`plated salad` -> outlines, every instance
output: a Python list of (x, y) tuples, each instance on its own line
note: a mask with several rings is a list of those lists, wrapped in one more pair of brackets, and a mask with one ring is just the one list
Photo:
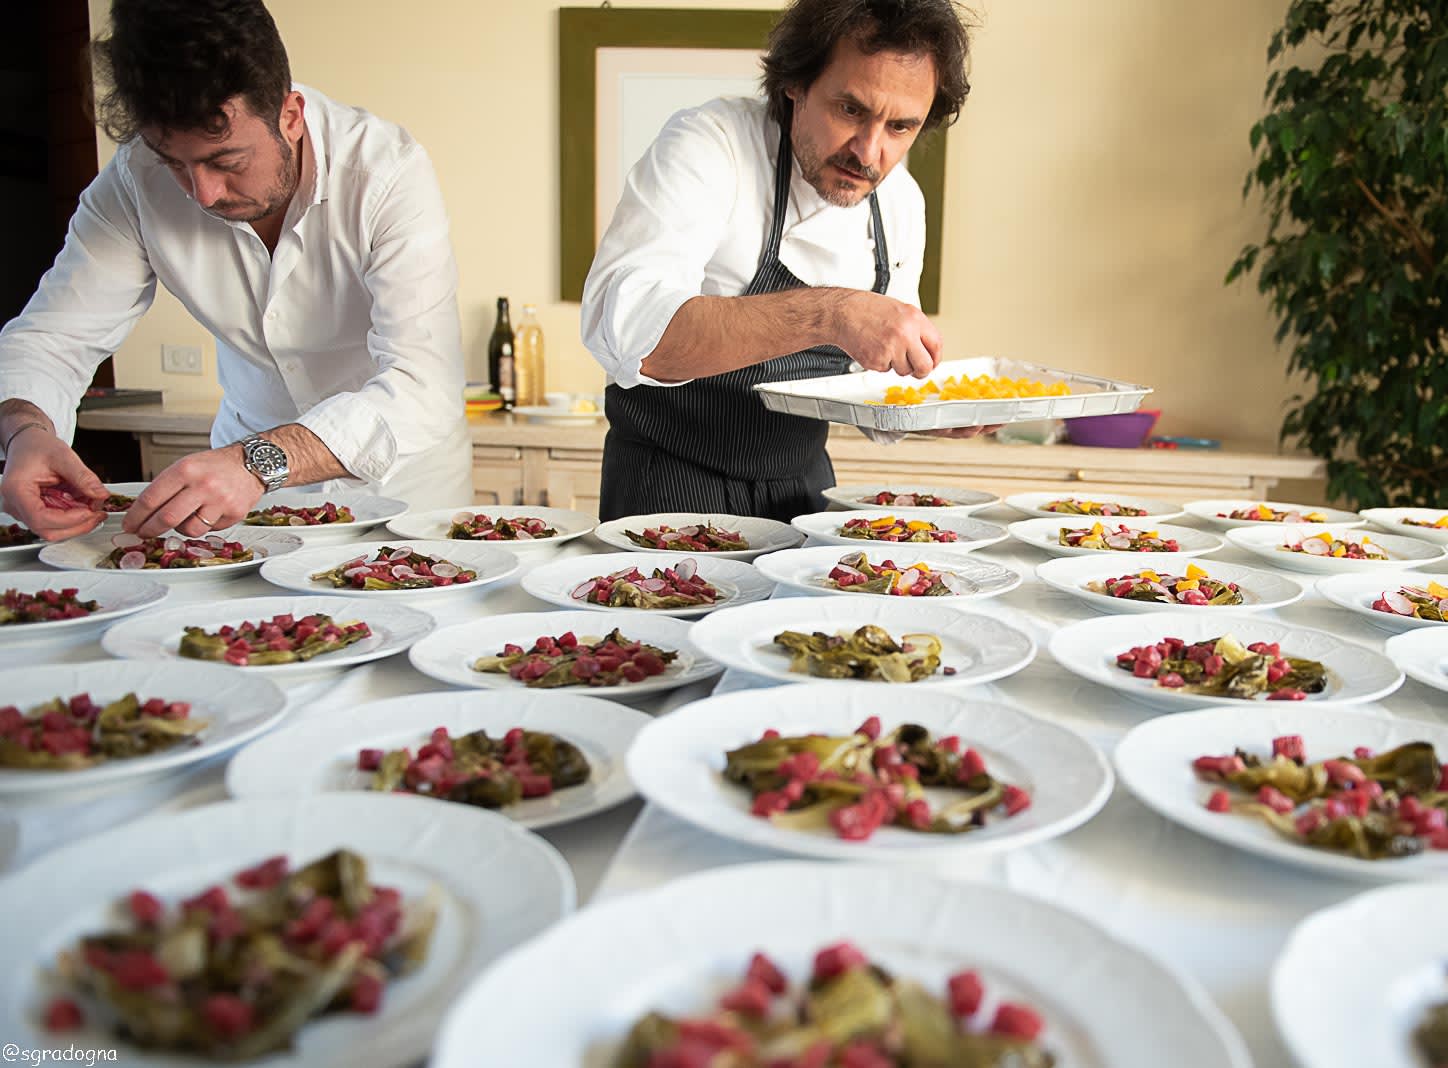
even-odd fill
[(38, 536), (20, 524), (14, 523), (10, 524), (0, 524), (0, 549), (32, 544), (39, 540)]
[(179, 655), (186, 658), (224, 662), (237, 666), (264, 666), (307, 661), (319, 656), (339, 650), (371, 636), (371, 631), (365, 622), (337, 623), (328, 615), (318, 613), (300, 617), (281, 613), (270, 620), (246, 621), (236, 625), (225, 625), (212, 633), (201, 627), (186, 627), (178, 649)]
[(1278, 550), (1317, 556), (1358, 560), (1388, 560), (1389, 556), (1384, 550), (1372, 544), (1368, 535), (1363, 535), (1360, 542), (1339, 538), (1328, 531), (1300, 539), (1297, 543), (1277, 546)]
[(477, 573), (443, 559), (416, 552), (407, 546), (381, 546), (374, 555), (351, 558), (329, 570), (312, 574), (310, 580), (327, 582), (334, 587), (376, 591), (429, 589), (471, 582), (477, 578)]
[(1192, 766), (1201, 779), (1224, 787), (1213, 792), (1205, 805), (1211, 812), (1232, 812), (1260, 819), (1291, 841), (1367, 860), (1393, 859), (1416, 855), (1426, 848), (1448, 849), (1448, 779), (1432, 744), (1414, 741), (1378, 755), (1360, 746), (1353, 754), (1309, 763), (1301, 735), (1275, 737), (1269, 759), (1240, 748), (1231, 754), (1198, 756)]
[(101, 706), (88, 693), (57, 697), (25, 712), (13, 705), (0, 708), (0, 767), (42, 770), (77, 770), (111, 760), (144, 756), (192, 743), (210, 722), (190, 717), (190, 703), (153, 698), (142, 700), (133, 692)]
[(356, 522), (355, 516), (349, 508), (329, 501), (320, 505), (295, 508), (279, 504), (249, 512), (243, 521), (246, 525), (269, 526), (314, 526)]
[[(879, 717), (871, 716), (849, 736), (830, 737), (823, 735), (783, 736), (769, 729), (757, 741), (726, 753), (725, 779), (750, 790), (753, 814), (788, 829), (807, 830), (830, 828), (843, 840), (864, 841), (886, 824), (917, 832), (957, 835), (982, 828), (992, 816), (1012, 817), (1030, 806), (1031, 798), (1024, 789), (992, 778), (980, 753), (953, 735), (936, 740), (927, 728), (908, 722), (885, 734)], [(958, 792), (964, 796), (933, 810), (925, 792), (926, 787)]]
[(1416, 520), (1409, 517), (1405, 517), (1400, 520), (1402, 524), (1411, 526), (1442, 530), (1448, 530), (1448, 514), (1445, 515), (1435, 520)]
[(860, 503), (879, 506), (886, 506), (898, 508), (931, 507), (951, 507), (953, 502), (934, 494), (922, 492), (910, 492), (898, 493), (885, 490), (870, 496), (859, 498)]
[(929, 565), (922, 562), (899, 565), (888, 559), (877, 565), (871, 563), (863, 552), (846, 553), (824, 579), (825, 584), (834, 589), (860, 593), (903, 596), (950, 596), (976, 592), (979, 588), (976, 583), (953, 572), (932, 570)]
[(602, 606), (663, 610), (714, 604), (720, 596), (719, 589), (698, 575), (696, 561), (685, 557), (672, 567), (654, 568), (651, 575), (646, 575), (635, 566), (606, 575), (594, 576), (575, 587), (571, 593), (573, 599)]
[(523, 799), (549, 796), (555, 791), (588, 782), (592, 770), (579, 747), (554, 734), (514, 727), (499, 738), (492, 738), (482, 729), (453, 738), (445, 727), (437, 727), (414, 756), (410, 748), (388, 751), (372, 748), (359, 751), (357, 769), (372, 773), (369, 788), (379, 792), (405, 792), (492, 809), (507, 807)]
[(1174, 539), (1161, 537), (1156, 530), (1140, 531), (1119, 524), (1114, 530), (1096, 522), (1091, 528), (1059, 528), (1058, 545), (1092, 550), (1172, 553), (1180, 551), (1179, 543)]
[(678, 656), (677, 650), (667, 650), (627, 638), (616, 628), (595, 642), (580, 638), (571, 631), (557, 636), (542, 635), (527, 649), (509, 642), (500, 653), (483, 657), (474, 662), (473, 671), (504, 674), (533, 688), (551, 688), (574, 685), (597, 687), (636, 683), (663, 673)]
[(898, 683), (914, 682), (931, 676), (938, 670), (947, 675), (956, 674), (954, 667), (941, 667), (940, 656), (942, 646), (938, 637), (930, 634), (905, 634), (898, 643), (885, 629), (875, 625), (864, 625), (850, 634), (841, 633), (832, 635), (817, 631), (810, 634), (796, 631), (783, 631), (773, 641), (790, 655), (789, 671), (823, 678), (871, 680)]
[(396, 889), (370, 883), (365, 858), (343, 849), (292, 872), (285, 856), (272, 857), (233, 876), (233, 888), (217, 884), (170, 906), (145, 889), (134, 890), (120, 906), (126, 925), (84, 936), (56, 965), (70, 993), (52, 1000), (45, 1011), (45, 1026), (52, 1032), (72, 1031), (85, 1023), (84, 1001), (95, 1003), (121, 1036), (142, 1049), (191, 1052), (220, 1060), (246, 1060), (294, 1048), (295, 1035), (314, 1017), (337, 1012), (376, 1014), (388, 983), (424, 963), (437, 914), (432, 900), (406, 904)]
[(239, 542), (230, 541), (220, 535), (212, 534), (202, 538), (187, 538), (175, 534), (146, 538), (122, 532), (112, 539), (113, 550), (98, 561), (98, 567), (125, 570), (198, 568), (246, 562), (255, 559), (255, 552)]
[(1181, 639), (1170, 637), (1151, 645), (1136, 647), (1116, 655), (1117, 667), (1142, 679), (1153, 679), (1158, 686), (1216, 697), (1246, 699), (1265, 696), (1267, 700), (1301, 700), (1326, 688), (1326, 668), (1318, 661), (1283, 656), (1278, 643), (1256, 642), (1244, 647), (1234, 636), (1229, 635), (1188, 644)]
[(979, 972), (967, 969), (948, 976), (944, 998), (930, 993), (923, 985), (894, 976), (848, 941), (818, 950), (809, 979), (794, 992), (782, 970), (764, 953), (754, 952), (743, 978), (720, 998), (713, 1013), (684, 1019), (651, 1012), (634, 1024), (612, 1068), (725, 1068), (1043, 1068), (1052, 1068), (1057, 1058), (1039, 1041), (1046, 1022), (1037, 1010), (1023, 1003), (990, 998)]
[(1407, 617), (1439, 622), (1448, 622), (1448, 588), (1434, 581), (1429, 581), (1426, 588), (1406, 585), (1391, 593), (1384, 591), (1372, 605), (1373, 610)]
[(641, 532), (625, 530), (625, 536), (637, 546), (655, 549), (671, 549), (700, 552), (745, 551), (751, 548), (748, 541), (739, 531), (731, 531), (706, 524), (702, 525), (691, 525), (676, 529), (667, 525), (646, 528)]
[(935, 543), (949, 543), (959, 540), (956, 532), (939, 528), (936, 524), (923, 520), (901, 520), (891, 515), (878, 518), (862, 517), (848, 520), (836, 532), (841, 536), (865, 540), (886, 542)]
[(1147, 510), (1109, 501), (1078, 500), (1072, 497), (1045, 503), (1039, 506), (1044, 511), (1065, 514), (1108, 517), (1117, 516), (1144, 516), (1148, 514)]
[(1099, 594), (1120, 598), (1174, 605), (1193, 606), (1227, 606), (1243, 604), (1243, 597), (1237, 584), (1214, 579), (1203, 569), (1194, 564), (1189, 564), (1184, 576), (1165, 575), (1149, 569), (1118, 577), (1085, 583), (1085, 588)]
[(1216, 517), (1244, 521), (1288, 523), (1296, 524), (1326, 522), (1326, 516), (1319, 512), (1279, 511), (1264, 503), (1245, 509), (1237, 509), (1230, 512), (1218, 512)]
[(67, 587), (59, 589), (42, 589), (29, 594), (9, 587), (0, 596), (0, 626), (48, 622), (86, 617), (102, 608), (98, 601), (79, 599), (78, 588)]
[(533, 517), (493, 518), (486, 515), (463, 511), (453, 516), (446, 537), (453, 540), (522, 541), (555, 538), (559, 530), (548, 526), (544, 520)]

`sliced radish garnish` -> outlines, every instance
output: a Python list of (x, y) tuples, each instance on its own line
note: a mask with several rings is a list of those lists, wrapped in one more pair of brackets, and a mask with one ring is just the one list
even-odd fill
[(529, 540), (534, 540), (533, 535), (529, 533), (526, 529), (518, 528), (515, 533), (515, 539), (520, 541)]
[(466, 511), (462, 511), (452, 515), (451, 522), (455, 524), (470, 524), (474, 519), (474, 514)]
[(135, 534), (122, 532), (113, 536), (112, 541), (113, 548), (127, 549), (143, 544), (143, 539)]
[(455, 565), (443, 561), (433, 565), (432, 570), (433, 575), (443, 578), (451, 578), (455, 577), (460, 573), (461, 569)]
[(665, 544), (670, 544), (678, 540), (684, 536), (682, 531), (678, 532), (671, 532), (665, 533), (659, 536), (659, 540)]
[(185, 551), (187, 556), (193, 559), (213, 559), (218, 555), (210, 548), (200, 545), (189, 545)]
[(956, 574), (948, 572), (938, 572), (943, 585), (955, 595), (964, 595), (978, 592), (980, 587), (974, 582)]
[(303, 526), (308, 525), (307, 519), (304, 516), (295, 514), (288, 517), (288, 524), (294, 526)]
[(412, 551), (410, 547), (399, 547), (392, 552), (387, 558), (389, 562), (405, 561), (412, 555)]
[(658, 593), (667, 589), (669, 584), (664, 579), (650, 578), (639, 581), (637, 586), (646, 591), (652, 593)]
[(220, 549), (225, 547), (226, 543), (226, 539), (217, 534), (208, 534), (205, 539), (208, 544), (214, 549)]
[(399, 579), (405, 579), (415, 577), (416, 573), (414, 569), (406, 564), (396, 564), (390, 570), (392, 577)]
[(123, 554), (118, 563), (118, 569), (128, 570), (141, 569), (145, 563), (145, 557), (143, 553), (135, 551), (131, 551)]
[(697, 562), (692, 558), (684, 558), (675, 566), (674, 571), (681, 579), (688, 580), (693, 578), (697, 571)]
[(897, 586), (909, 589), (913, 587), (919, 580), (921, 576), (921, 572), (915, 568), (911, 568), (903, 573), (897, 582)]
[(178, 536), (173, 535), (165, 538), (163, 544), (163, 548), (168, 552), (178, 552), (184, 549), (186, 544), (185, 540)]
[(902, 494), (896, 498), (893, 504), (897, 507), (911, 507), (915, 505), (917, 500), (915, 494)]
[(1129, 550), (1131, 547), (1131, 538), (1127, 536), (1113, 534), (1109, 535), (1104, 538), (1104, 544), (1112, 549), (1119, 550)]
[(590, 579), (575, 588), (571, 594), (572, 598), (581, 600), (586, 598), (597, 586), (597, 580)]
[(691, 525), (681, 528), (679, 528), (678, 533), (683, 536), (692, 537), (700, 533), (701, 529), (698, 525)]
[(366, 566), (356, 566), (345, 569), (343, 573), (346, 578), (351, 579), (370, 574), (371, 572), (370, 568)]
[(1326, 542), (1318, 538), (1305, 539), (1301, 544), (1301, 548), (1303, 552), (1309, 555), (1320, 556), (1325, 556), (1329, 554), (1330, 548)]
[(1416, 609), (1414, 603), (1406, 597), (1397, 592), (1389, 593), (1384, 592), (1383, 598), (1393, 613), (1405, 616), (1414, 616)]

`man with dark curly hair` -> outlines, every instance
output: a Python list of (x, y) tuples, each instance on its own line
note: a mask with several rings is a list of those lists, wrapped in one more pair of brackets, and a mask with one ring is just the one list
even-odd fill
[(6, 510), (46, 539), (62, 538), (92, 529), (103, 516), (48, 490), (69, 489), (71, 497), (94, 502), (106, 492), (69, 446), (76, 406), (97, 365), (117, 348), (152, 301), (159, 281), (215, 336), (222, 402), (211, 433), (213, 449), (185, 457), (158, 474), (125, 517), (125, 529), (148, 537), (172, 528), (193, 537), (239, 522), (267, 489), (320, 483), (365, 484), (416, 506), (441, 506), (471, 499), (471, 455), (461, 396), (464, 375), (456, 303), (456, 272), (440, 190), (427, 154), (403, 129), (292, 82), (285, 47), (262, 0), (113, 0), (111, 35), (94, 43), (101, 127), (120, 144), (115, 156), (83, 194), (63, 250), (23, 313), (0, 331), (0, 444), (7, 462), (0, 491)]
[(609, 376), (601, 509), (604, 518), (678, 510), (753, 515), (785, 520), (821, 508), (834, 474), (825, 450), (827, 423), (767, 411), (750, 389), (756, 383), (840, 374), (855, 366), (924, 377), (940, 361), (941, 337), (917, 305), (925, 237), (923, 196), (900, 162), (919, 135), (954, 120), (967, 94), (967, 34), (953, 0), (795, 0), (775, 25), (764, 61), (764, 99), (720, 99), (675, 115), (632, 171), (584, 287), (582, 338)]

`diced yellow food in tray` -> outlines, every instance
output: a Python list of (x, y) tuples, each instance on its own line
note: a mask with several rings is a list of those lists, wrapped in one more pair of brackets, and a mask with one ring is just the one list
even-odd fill
[(1009, 399), (1068, 395), (1072, 391), (1063, 380), (1048, 385), (1039, 380), (979, 375), (975, 376), (951, 376), (939, 382), (928, 381), (921, 386), (887, 386), (883, 401), (873, 402), (888, 405), (911, 405), (935, 401)]

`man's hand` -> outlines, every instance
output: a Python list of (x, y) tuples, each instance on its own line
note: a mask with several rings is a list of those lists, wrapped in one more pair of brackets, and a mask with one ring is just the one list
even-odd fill
[[(48, 429), (38, 426), (14, 436), (6, 461), (3, 480), (0, 484), (0, 501), (7, 512), (38, 536), (48, 541), (55, 541), (87, 533), (100, 525), (106, 517), (97, 505), (108, 495), (105, 487), (74, 451)], [(88, 507), (94, 501), (97, 508)]]
[(241, 446), (231, 445), (185, 456), (162, 471), (138, 497), (125, 516), (123, 526), (126, 531), (145, 537), (157, 536), (173, 528), (184, 536), (196, 538), (241, 522), (263, 494), (263, 484), (244, 467)]
[(940, 361), (943, 341), (936, 327), (919, 308), (878, 293), (862, 291), (837, 291), (843, 294), (837, 306), (836, 343), (859, 365), (869, 370), (892, 370), (899, 374), (925, 379)]
[(969, 438), (988, 433), (992, 433), (1000, 429), (1001, 424), (985, 426), (950, 428), (918, 432), (924, 435), (952, 439)]

